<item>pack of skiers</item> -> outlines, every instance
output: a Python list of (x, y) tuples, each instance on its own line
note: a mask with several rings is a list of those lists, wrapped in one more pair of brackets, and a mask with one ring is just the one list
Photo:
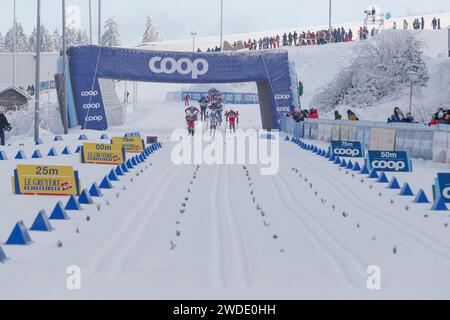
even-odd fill
[[(217, 89), (213, 88), (208, 91), (208, 94), (204, 94), (198, 102), (199, 108), (190, 105), (190, 97), (188, 96), (184, 97), (184, 101), (187, 106), (185, 110), (185, 117), (189, 135), (194, 136), (195, 134), (195, 123), (199, 120), (198, 116), (200, 115), (200, 120), (208, 125), (211, 136), (215, 136), (217, 129), (222, 125), (224, 113), (224, 106), (222, 102), (223, 100), (222, 94)], [(236, 132), (236, 125), (239, 124), (239, 112), (231, 109), (225, 113), (226, 122), (229, 123), (230, 132)]]
[(6, 117), (5, 112), (6, 110), (2, 107), (0, 107), (0, 144), (1, 146), (5, 146), (6, 141), (5, 140), (5, 132), (11, 130), (11, 126)]

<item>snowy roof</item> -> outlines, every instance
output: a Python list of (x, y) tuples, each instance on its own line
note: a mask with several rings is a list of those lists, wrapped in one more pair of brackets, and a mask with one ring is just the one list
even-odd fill
[(24, 91), (20, 89), (13, 86), (6, 87), (5, 89), (2, 89), (0, 85), (0, 105), (7, 108), (15, 108), (18, 106), (22, 106), (26, 104), (31, 100), (31, 96)]

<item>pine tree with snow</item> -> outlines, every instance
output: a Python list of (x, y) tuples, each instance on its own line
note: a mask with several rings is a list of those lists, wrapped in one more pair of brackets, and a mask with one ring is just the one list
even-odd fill
[(143, 44), (148, 43), (157, 42), (165, 40), (165, 38), (163, 34), (160, 30), (159, 26), (156, 21), (152, 16), (148, 16), (147, 18), (146, 25), (146, 29), (143, 36), (142, 42)]
[[(29, 43), (29, 39), (27, 35), (25, 33), (23, 27), (20, 22), (16, 22), (16, 52), (29, 52), (30, 50)], [(14, 27), (12, 26), (8, 31), (5, 36), (5, 46), (8, 51), (13, 52), (14, 50)]]
[[(40, 48), (41, 52), (50, 52), (54, 51), (53, 48), (53, 44), (52, 37), (50, 33), (44, 25), (41, 25), (41, 36), (40, 34), (41, 40), (40, 38), (41, 43)], [(36, 52), (37, 30), (38, 29), (34, 28), (32, 33), (29, 38), (29, 47), (31, 52)]]
[(120, 39), (120, 35), (119, 26), (115, 19), (115, 17), (111, 17), (107, 19), (107, 20), (104, 27), (105, 31), (101, 39), (101, 45), (104, 46), (118, 46), (121, 44)]
[(4, 45), (4, 38), (2, 33), (0, 30), (0, 53), (2, 50), (3, 52), (5, 48)]
[(52, 33), (51, 39), (52, 41), (52, 45), (53, 51), (60, 52), (62, 48), (62, 41), (61, 36), (58, 29), (54, 29), (56, 30)]

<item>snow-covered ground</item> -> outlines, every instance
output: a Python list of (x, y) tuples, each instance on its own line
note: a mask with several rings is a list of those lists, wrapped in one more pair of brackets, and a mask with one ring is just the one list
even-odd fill
[[(108, 130), (109, 137), (137, 130), (143, 135), (157, 135), (165, 146), (147, 161), (114, 185), (114, 189), (105, 191), (105, 197), (95, 199), (96, 205), (84, 206), (81, 212), (69, 212), (71, 220), (52, 223), (56, 230), (50, 233), (31, 232), (33, 244), (26, 247), (2, 246), (10, 260), (0, 266), (0, 299), (23, 298), (57, 298), (70, 299), (93, 298), (241, 299), (354, 298), (368, 299), (397, 298), (450, 298), (450, 242), (449, 213), (430, 212), (430, 205), (414, 205), (411, 197), (401, 197), (385, 187), (359, 175), (354, 176), (288, 142), (280, 141), (280, 172), (274, 176), (260, 176), (259, 166), (226, 165), (216, 166), (173, 165), (171, 158), (173, 144), (169, 138), (174, 129), (183, 128), (182, 104), (164, 102), (155, 98), (130, 115), (126, 126)], [(80, 164), (77, 155), (34, 160), (14, 160), (0, 161), (0, 241), (5, 242), (16, 221), (21, 220), (29, 227), (40, 209), (51, 212), (57, 200), (68, 201), (63, 197), (11, 196), (10, 178), (17, 163), (70, 164), (79, 170), (82, 186), (88, 187), (109, 172), (110, 166)], [(73, 150), (80, 144), (77, 140), (80, 131), (74, 130), (60, 142), (53, 142), (50, 135), (44, 137), (45, 144), (36, 148), (30, 139), (2, 148), (11, 160), (20, 148), (29, 156), (37, 148), (45, 154), (53, 145), (59, 153), (67, 145)], [(409, 181), (416, 192), (420, 186), (431, 199), (430, 187), (436, 172), (447, 168), (428, 163), (414, 162), (414, 174), (396, 175), (401, 182)], [(259, 106), (238, 106), (241, 116), (241, 128), (257, 128), (261, 126)], [(373, 265), (381, 267), (382, 291), (367, 290), (368, 267)], [(67, 290), (67, 268), (73, 265), (81, 267), (81, 291)], [(90, 141), (99, 141), (100, 133), (87, 131)], [(149, 85), (146, 91), (150, 95), (161, 87)], [(62, 242), (62, 249), (55, 244)]]

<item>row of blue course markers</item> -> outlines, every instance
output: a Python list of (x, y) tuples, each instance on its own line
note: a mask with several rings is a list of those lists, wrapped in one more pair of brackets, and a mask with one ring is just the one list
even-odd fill
[[(19, 150), (14, 159), (19, 160), (27, 159), (27, 158), (23, 150)], [(33, 153), (31, 157), (33, 159), (38, 159), (43, 158), (41, 151), (37, 149)], [(47, 156), (52, 157), (58, 156), (58, 153), (55, 148), (52, 147), (47, 154)], [(62, 150), (61, 155), (71, 155), (72, 153), (69, 147), (66, 147)], [(8, 160), (6, 153), (0, 149), (0, 161)], [(87, 141), (88, 137), (83, 134), (77, 139), (80, 141)], [(63, 136), (55, 136), (53, 141), (63, 141)], [(109, 140), (108, 135), (104, 134), (99, 138), (102, 140)], [(35, 141), (36, 146), (44, 144), (43, 141), (40, 139)], [(79, 145), (75, 152), (75, 153), (79, 153), (81, 149)], [(24, 146), (22, 143), (20, 146)]]
[[(291, 140), (287, 135), (285, 141), (290, 141), (304, 150), (309, 151), (328, 160), (333, 164), (341, 168), (353, 171), (362, 175), (368, 175), (368, 178), (376, 180), (376, 182), (386, 184), (388, 189), (396, 190), (400, 190), (399, 196), (415, 196), (414, 203), (419, 204), (430, 203), (423, 188), (415, 195), (408, 183), (406, 183), (401, 187), (396, 177), (393, 177), (391, 182), (383, 171), (379, 174), (374, 168), (370, 172), (366, 164), (362, 169), (358, 162), (353, 163), (351, 160), (348, 161), (332, 154), (330, 150), (327, 151), (312, 144), (303, 143), (300, 139), (293, 137)], [(436, 211), (448, 211), (445, 201), (439, 196), (434, 202), (431, 210)]]
[[(94, 203), (92, 198), (104, 196), (101, 190), (113, 189), (112, 182), (119, 181), (121, 176), (125, 175), (137, 166), (145, 162), (151, 155), (163, 146), (159, 143), (148, 146), (144, 152), (131, 158), (121, 165), (119, 165), (103, 178), (99, 185), (94, 182), (89, 190), (84, 189), (78, 197), (74, 195), (71, 196), (65, 206), (59, 200), (57, 203), (50, 216), (48, 217), (45, 211), (41, 210), (38, 214), (29, 231), (50, 232), (54, 230), (49, 220), (70, 220), (66, 211), (77, 211), (82, 210), (81, 204), (89, 205)], [(32, 243), (30, 235), (23, 221), (19, 221), (13, 229), (5, 245), (28, 245)], [(7, 258), (1, 246), (0, 247), (0, 263), (5, 262)]]

